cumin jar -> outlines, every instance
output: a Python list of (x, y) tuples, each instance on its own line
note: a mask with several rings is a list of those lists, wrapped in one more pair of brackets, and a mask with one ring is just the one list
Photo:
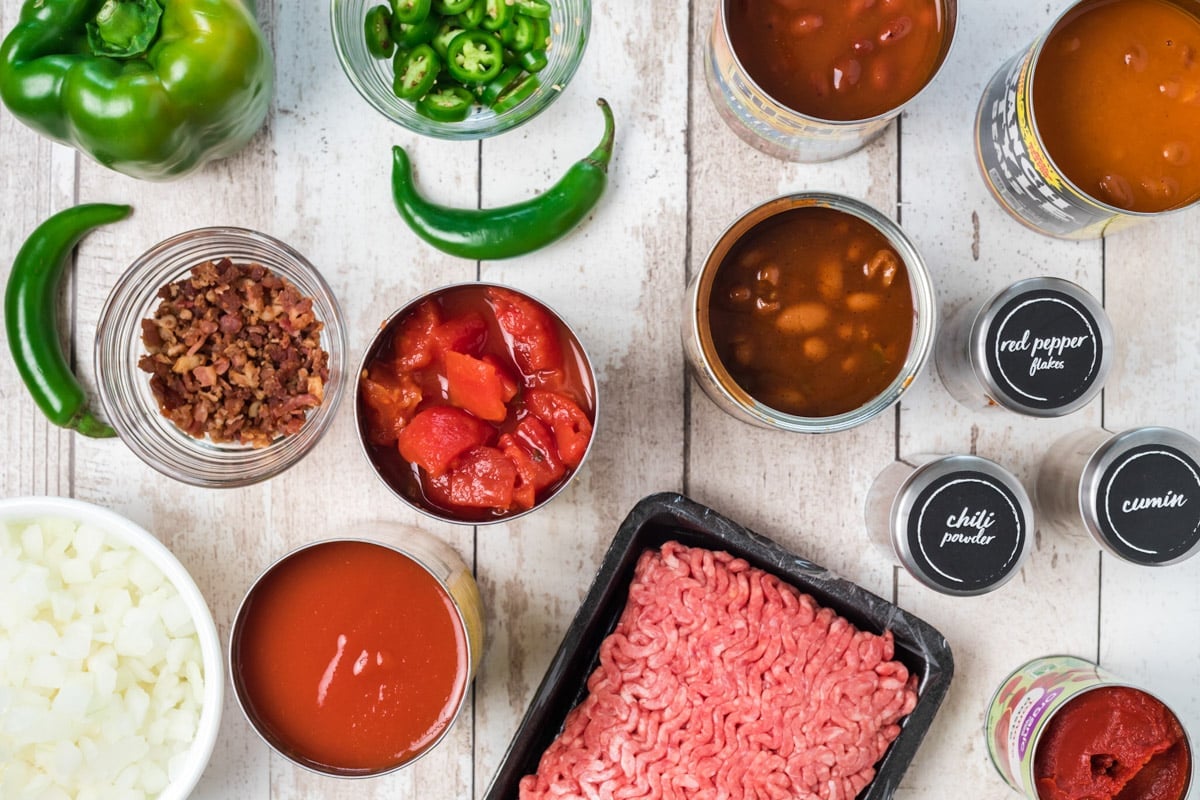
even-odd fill
[(879, 136), (932, 81), (948, 57), (957, 25), (958, 0), (810, 0), (798, 8), (789, 0), (719, 0), (705, 55), (706, 85), (720, 117), (748, 144), (778, 159), (807, 162), (829, 161), (852, 153)]
[(937, 314), (933, 286), (923, 258), (898, 225), (873, 208), (857, 200), (827, 193), (803, 193), (776, 198), (746, 212), (721, 234), (690, 283), (683, 303), (682, 337), (685, 354), (702, 389), (723, 410), (738, 419), (767, 429), (806, 433), (831, 433), (866, 423), (902, 399), (932, 352)]
[[(99, 392), (107, 418), (122, 440), (143, 462), (175, 480), (207, 488), (235, 488), (268, 479), (296, 464), (320, 441), (332, 422), (345, 387), (346, 334), (340, 306), (323, 276), (304, 256), (280, 240), (255, 231), (231, 227), (212, 227), (185, 232), (158, 243), (136, 259), (115, 283), (101, 311), (97, 328), (94, 356)], [(321, 325), (318, 342), (327, 355), (328, 378), (322, 383), (320, 404), (308, 409), (298, 430), (255, 444), (192, 436), (168, 417), (151, 387), (151, 374), (138, 367), (147, 352), (143, 322), (154, 318), (164, 287), (187, 279), (195, 266), (228, 258), (235, 264), (258, 264), (296, 288), (301, 296), (311, 302), (312, 315)]]
[(1053, 443), (1040, 464), (1035, 487), (1036, 502), (1046, 527), (1061, 535), (1090, 537), (1107, 553), (1137, 566), (1164, 566), (1179, 563), (1200, 553), (1200, 441), (1182, 431), (1163, 427), (1139, 427), (1115, 434), (1101, 428), (1084, 429), (1065, 435)]

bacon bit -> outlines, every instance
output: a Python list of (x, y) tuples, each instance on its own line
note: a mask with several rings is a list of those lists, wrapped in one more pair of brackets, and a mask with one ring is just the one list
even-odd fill
[(314, 317), (313, 302), (294, 286), (258, 263), (240, 264), (224, 259), (195, 265), (187, 278), (162, 287), (153, 317), (142, 321), (142, 339), (148, 353), (139, 359), (139, 368), (152, 375), (149, 383), (164, 416), (194, 438), (208, 438), (215, 442), (236, 442), (261, 447), (301, 429), (308, 411), (321, 405), (328, 376), (328, 355), (320, 346), (321, 323)]

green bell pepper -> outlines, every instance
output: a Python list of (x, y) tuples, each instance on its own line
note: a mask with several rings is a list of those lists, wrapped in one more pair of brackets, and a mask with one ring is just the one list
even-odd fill
[(273, 95), (273, 58), (250, 6), (240, 0), (25, 0), (18, 23), (0, 46), (0, 99), (18, 119), (41, 134), (86, 153), (101, 164), (136, 178), (161, 181), (186, 175), (210, 160), (230, 156), (245, 146), (264, 123)]

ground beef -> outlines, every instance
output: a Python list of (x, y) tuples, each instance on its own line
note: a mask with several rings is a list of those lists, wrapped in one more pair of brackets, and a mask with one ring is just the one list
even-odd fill
[(296, 286), (257, 263), (237, 263), (224, 259), (197, 264), (187, 277), (162, 287), (153, 317), (142, 321), (143, 342), (148, 352), (139, 361), (139, 367), (151, 375), (150, 386), (163, 414), (192, 437), (262, 446), (301, 429), (308, 411), (321, 405), (328, 376), (328, 354), (319, 346), (323, 323), (315, 318), (312, 299), (304, 296)]
[(732, 556), (671, 542), (640, 557), (622, 617), (600, 648), (600, 664), (588, 681), (589, 696), (567, 716), (563, 731), (543, 754), (536, 774), (521, 779), (520, 800), (604, 798), (683, 798), (700, 800), (769, 798), (851, 800), (874, 778), (874, 765), (900, 732), (899, 722), (916, 705), (916, 678), (894, 659), (893, 636), (865, 632), (782, 581)]

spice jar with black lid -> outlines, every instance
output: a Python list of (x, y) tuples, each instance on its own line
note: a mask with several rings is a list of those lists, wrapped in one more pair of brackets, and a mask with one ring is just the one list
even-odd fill
[(1184, 561), (1200, 552), (1200, 441), (1181, 431), (1163, 427), (1139, 427), (1116, 434), (1099, 428), (1082, 429), (1060, 438), (1050, 447), (1040, 466), (1035, 491), (1039, 513), (1047, 529), (1066, 535), (1091, 536), (1105, 551), (1125, 561), (1143, 566), (1164, 566)]
[(1032, 546), (1034, 518), (1031, 500), (1021, 483), (1011, 472), (990, 460), (972, 455), (919, 455), (891, 464), (878, 475), (868, 494), (865, 521), (872, 540), (925, 586), (948, 595), (967, 596), (984, 594), (999, 588), (1019, 571)]
[(935, 357), (939, 374), (947, 390), (962, 404), (973, 409), (1002, 408), (1033, 417), (1058, 417), (1078, 410), (1099, 395), (1114, 359), (1113, 329), (1103, 306), (1079, 285), (1058, 278), (1040, 277), (1018, 281), (980, 304), (968, 306), (950, 317), (937, 344)]

